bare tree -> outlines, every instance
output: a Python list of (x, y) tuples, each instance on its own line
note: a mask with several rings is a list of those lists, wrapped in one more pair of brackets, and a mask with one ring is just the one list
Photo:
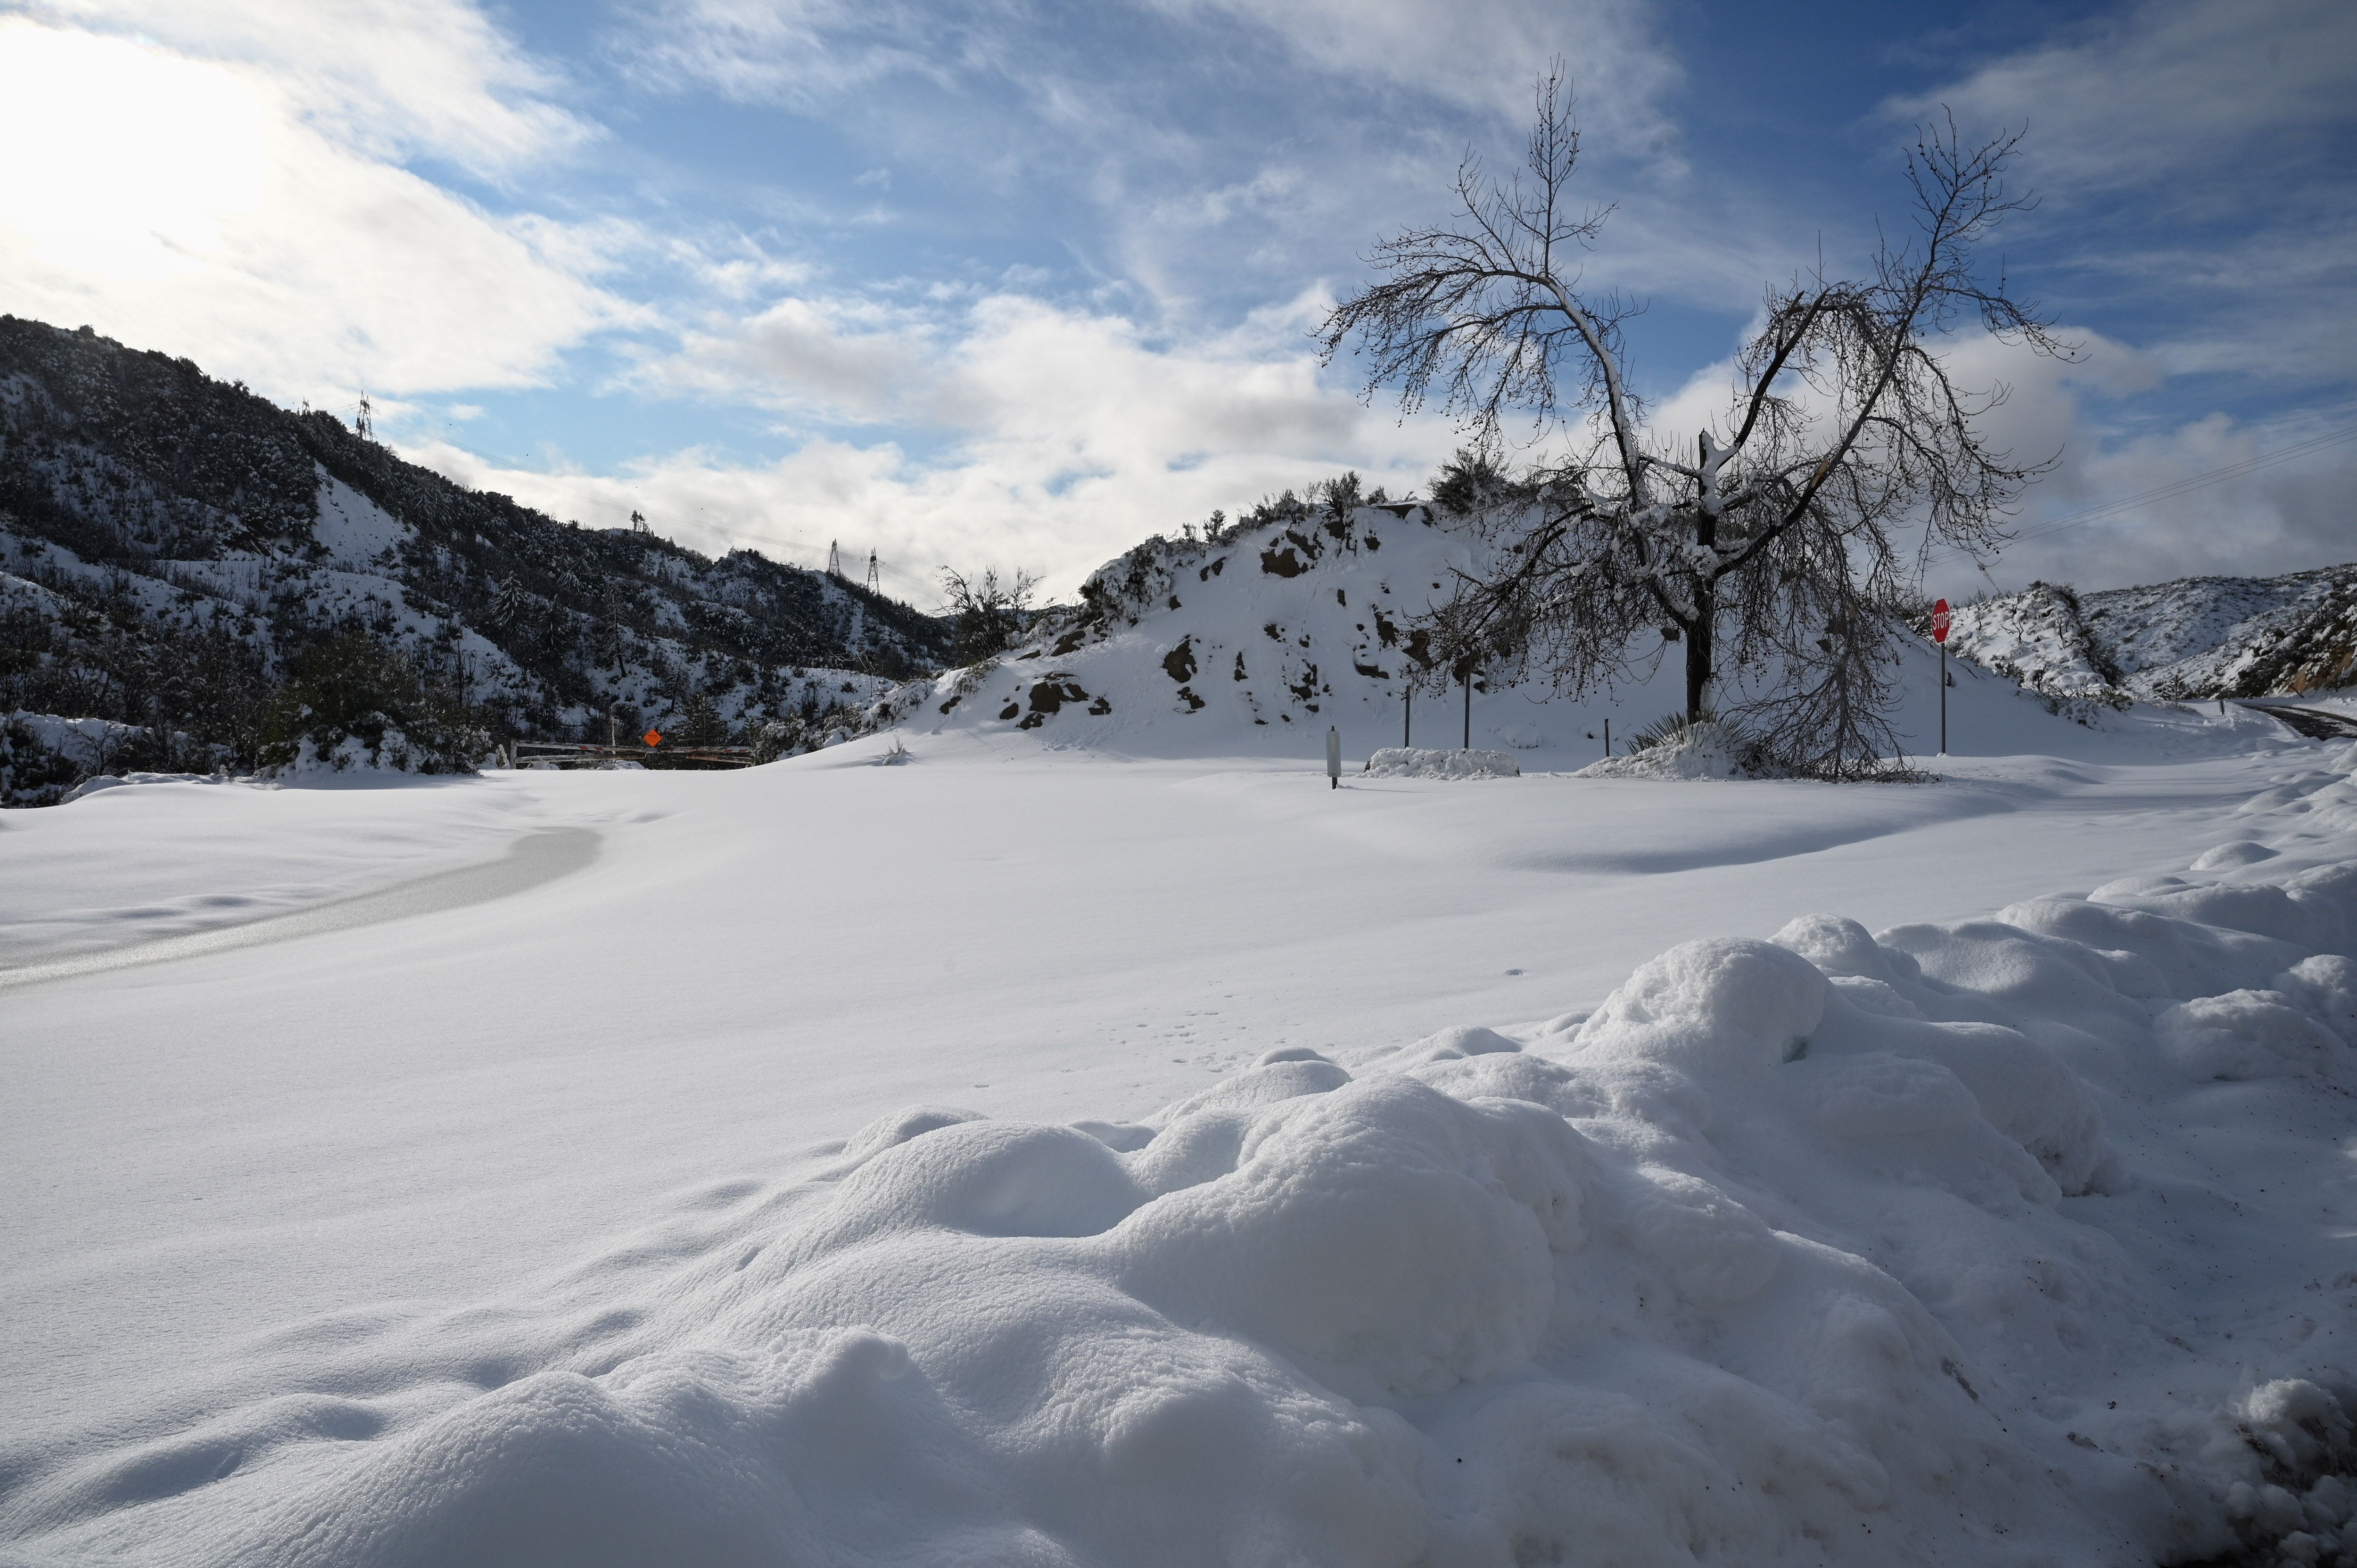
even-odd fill
[[(1441, 648), (1455, 663), (1503, 660), (1582, 692), (1629, 671), (1648, 630), (1684, 646), (1687, 716), (1705, 717), (1728, 665), (1762, 673), (1753, 733), (1769, 736), (1780, 765), (1846, 778), (1896, 748), (1887, 723), (1893, 639), (1932, 547), (1959, 547), (1976, 560), (2000, 544), (2008, 504), (2049, 463), (2021, 463), (1986, 446), (1975, 424), (2006, 392), (1959, 386), (1943, 352), (1968, 317), (1994, 337), (2068, 359), (2047, 321), (1980, 266), (1977, 251), (2002, 219), (2030, 205), (2006, 188), (2017, 135), (1966, 145), (1953, 123), (1921, 131), (1906, 164), (1915, 211), (1911, 231), (1882, 236), (1869, 271), (1858, 279), (1808, 274), (1766, 292), (1764, 325), (1738, 355), (1740, 383), (1722, 417), (1695, 433), (1657, 433), (1627, 382), (1623, 328), (1635, 311), (1620, 296), (1580, 292), (1581, 261), (1601, 233), (1610, 209), (1575, 209), (1568, 191), (1580, 147), (1560, 62), (1540, 80), (1523, 172), (1500, 181), (1469, 155), (1458, 172), (1454, 219), (1379, 242), (1367, 260), (1381, 277), (1331, 310), (1320, 334), (1328, 364), (1350, 343), (1364, 356), (1366, 395), (1391, 387), (1409, 413), (1435, 400), (1474, 437), (1444, 486), (1499, 545), (1500, 568), (1467, 580), (1436, 616)], [(1509, 482), (1499, 457), (1508, 423), (1525, 420), (1558, 454)]]
[(1003, 580), (995, 567), (972, 577), (951, 568), (942, 568), (942, 578), (947, 610), (954, 618), (952, 658), (960, 664), (971, 664), (997, 654), (1010, 646), (1028, 622), (1039, 578), (1020, 569)]

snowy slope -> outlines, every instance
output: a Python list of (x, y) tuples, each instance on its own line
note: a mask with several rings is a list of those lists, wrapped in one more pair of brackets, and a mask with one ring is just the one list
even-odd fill
[[(1029, 640), (978, 679), (953, 671), (922, 705), (959, 728), (1036, 730), (1049, 744), (1080, 744), (1145, 754), (1228, 755), (1313, 747), (1330, 724), (1366, 736), (1401, 729), (1407, 685), (1420, 674), (1426, 635), (1411, 627), (1463, 572), (1481, 565), (1469, 541), (1433, 524), (1424, 508), (1364, 508), (1343, 517), (1322, 516), (1240, 532), (1220, 542), (1153, 541), (1103, 568), (1084, 585), (1082, 609), (1045, 619)], [(1437, 690), (1427, 693), (1427, 726), (1461, 737), (1462, 704)]]
[[(0, 611), (17, 655), (0, 667), (0, 706), (142, 725), (162, 721), (251, 762), (258, 741), (256, 716), (289, 656), (316, 640), (358, 626), (397, 649), (425, 680), (474, 703), (501, 736), (602, 739), (608, 710), (670, 728), (699, 697), (736, 732), (834, 704), (853, 669), (897, 678), (937, 667), (948, 646), (945, 623), (840, 580), (739, 551), (710, 560), (652, 533), (565, 525), (496, 494), (466, 490), (317, 412), (291, 413), (174, 359), (0, 315)], [(855, 694), (863, 706), (882, 681), (862, 677)]]
[(858, 1563), (2177, 1562), (2258, 1548), (2330, 1562), (2352, 1501), (2344, 1408), (2357, 1308), (2345, 1141), (2357, 1013), (2357, 758), (2244, 720), (2167, 712), (2050, 729), (2081, 754), (1955, 761), (1944, 784), (1892, 788), (1581, 779), (1325, 780), (1313, 763), (1127, 761), (989, 726), (903, 734), (912, 759), (883, 768), (881, 737), (738, 775), (511, 775), (391, 789), (128, 785), (0, 830), (0, 893), (32, 959), (210, 892), (358, 889), (384, 875), (568, 828), (597, 835), (584, 869), (494, 901), (8, 993), (0, 1393), (0, 1558), (23, 1563)]
[[(1527, 768), (1574, 769), (1599, 759), (1608, 721), (1618, 749), (1637, 729), (1683, 706), (1683, 669), (1674, 648), (1641, 649), (1629, 678), (1610, 689), (1566, 698), (1538, 681), (1478, 674), (1470, 696), (1426, 669), (1424, 634), (1413, 624), (1465, 574), (1489, 569), (1479, 543), (1416, 506), (1365, 508), (1241, 531), (1220, 542), (1154, 540), (1104, 566), (1087, 583), (1081, 607), (1044, 619), (1030, 639), (995, 663), (909, 684), (874, 710), (867, 722), (923, 734), (1028, 735), (1043, 746), (1139, 757), (1320, 757), (1327, 726), (1339, 728), (1346, 756), (1361, 760), (1377, 747), (1402, 745), (1514, 750)], [(1967, 667), (1950, 696), (1950, 752), (1958, 756), (2083, 750), (2077, 725), (2019, 695), (2010, 680), (1980, 679)], [(1913, 755), (1939, 751), (1939, 677), (1935, 650), (1922, 642), (1905, 645), (1895, 728)]]
[(2267, 579), (2206, 577), (2082, 595), (2047, 584), (1955, 608), (1951, 650), (2040, 692), (2105, 702), (2126, 697), (2165, 700), (2290, 694), (2346, 685), (2357, 672), (2357, 567), (2337, 567)]

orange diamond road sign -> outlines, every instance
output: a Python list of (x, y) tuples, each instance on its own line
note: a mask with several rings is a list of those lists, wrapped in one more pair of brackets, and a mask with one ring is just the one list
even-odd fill
[(646, 745), (651, 747), (658, 746), (662, 737), (660, 733), (651, 728), (642, 737)]

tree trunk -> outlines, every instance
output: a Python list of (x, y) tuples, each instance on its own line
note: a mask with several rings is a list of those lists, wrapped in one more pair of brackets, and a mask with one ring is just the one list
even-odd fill
[(1715, 585), (1698, 584), (1694, 596), (1698, 613), (1695, 620), (1683, 628), (1685, 646), (1685, 703), (1688, 721), (1699, 720), (1711, 705), (1714, 650), (1713, 643), (1716, 601)]

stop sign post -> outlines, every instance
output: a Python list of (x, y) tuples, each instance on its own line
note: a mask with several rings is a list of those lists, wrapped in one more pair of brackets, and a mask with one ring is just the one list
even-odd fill
[(1952, 627), (1952, 616), (1949, 603), (1943, 597), (1936, 600), (1932, 610), (1932, 634), (1940, 651), (1940, 754), (1945, 757), (1948, 747), (1946, 703), (1948, 679), (1945, 647)]

